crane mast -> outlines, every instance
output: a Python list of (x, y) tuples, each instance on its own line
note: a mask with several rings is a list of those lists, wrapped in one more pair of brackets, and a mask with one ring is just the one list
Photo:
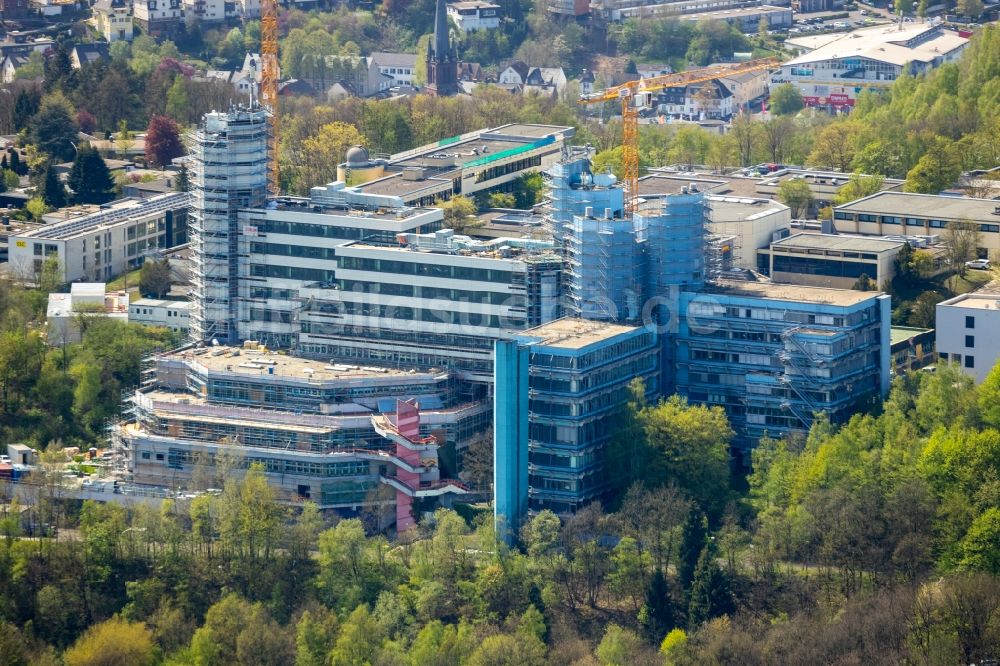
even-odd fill
[(278, 59), (278, 23), (277, 19), (278, 9), (277, 0), (261, 0), (261, 28), (262, 44), (261, 48), (262, 68), (261, 102), (269, 112), (270, 130), (268, 136), (268, 179), (269, 191), (273, 194), (278, 194), (280, 189), (278, 152), (279, 120), (278, 97), (278, 85), (280, 77)]
[(620, 100), (622, 111), (622, 127), (623, 185), (626, 213), (635, 212), (638, 198), (639, 159), (638, 151), (638, 124), (640, 105), (643, 94), (655, 92), (666, 88), (710, 81), (729, 76), (770, 69), (780, 62), (775, 58), (768, 58), (728, 67), (717, 67), (703, 68), (631, 81), (580, 98), (580, 104), (592, 104)]

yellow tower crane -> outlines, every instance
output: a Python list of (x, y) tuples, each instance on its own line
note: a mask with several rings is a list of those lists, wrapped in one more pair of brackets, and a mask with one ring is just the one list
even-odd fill
[(261, 101), (263, 105), (270, 113), (270, 129), (268, 141), (268, 181), (269, 189), (272, 194), (278, 194), (280, 189), (278, 151), (279, 118), (278, 99), (278, 86), (280, 77), (278, 59), (278, 7), (277, 0), (261, 0), (261, 30), (262, 44), (261, 48), (262, 68)]
[(644, 95), (668, 88), (695, 84), (746, 73), (770, 69), (780, 62), (777, 58), (766, 58), (735, 65), (694, 69), (679, 73), (663, 75), (627, 82), (580, 98), (580, 104), (593, 104), (616, 100), (621, 101), (623, 132), (622, 138), (623, 160), (623, 183), (626, 213), (635, 212), (638, 193), (639, 161), (638, 150), (638, 121), (640, 108), (646, 104)]

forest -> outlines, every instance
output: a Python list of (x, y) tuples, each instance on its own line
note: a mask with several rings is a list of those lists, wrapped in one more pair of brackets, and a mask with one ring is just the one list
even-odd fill
[[(368, 516), (330, 522), (309, 502), (290, 508), (280, 503), (257, 466), (231, 476), (220, 492), (151, 506), (62, 502), (43, 481), (25, 511), (11, 510), (0, 522), (0, 645), (5, 664), (129, 664), (534, 665), (890, 663), (935, 664), (978, 663), (1000, 653), (1000, 368), (977, 388), (959, 369), (945, 365), (897, 379), (883, 408), (838, 426), (820, 419), (806, 436), (763, 441), (754, 452), (754, 470), (745, 483), (729, 478), (726, 461), (727, 423), (720, 409), (687, 405), (681, 398), (629, 405), (618, 441), (644, 462), (618, 471), (631, 485), (614, 506), (593, 505), (564, 521), (545, 510), (525, 522), (511, 547), (497, 539), (491, 513), (466, 506), (439, 510), (394, 542), (366, 530)], [(26, 517), (61, 528), (63, 539), (27, 538), (20, 532)]]

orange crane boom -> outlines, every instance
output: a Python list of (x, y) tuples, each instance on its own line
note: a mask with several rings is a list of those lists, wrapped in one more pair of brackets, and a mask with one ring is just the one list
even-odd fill
[(280, 189), (278, 151), (279, 118), (278, 103), (278, 87), (280, 75), (278, 60), (278, 9), (277, 0), (261, 0), (261, 30), (262, 44), (261, 48), (262, 68), (261, 102), (270, 113), (270, 130), (268, 140), (268, 182), (270, 193), (277, 195)]
[(626, 213), (635, 212), (638, 195), (639, 161), (638, 154), (638, 124), (640, 96), (667, 88), (710, 81), (729, 76), (770, 69), (779, 64), (780, 60), (776, 58), (766, 58), (732, 66), (700, 68), (679, 73), (656, 76), (627, 82), (590, 95), (581, 96), (579, 103), (584, 104), (601, 103), (617, 99), (621, 101), (623, 130), (622, 142), (623, 162), (623, 183)]

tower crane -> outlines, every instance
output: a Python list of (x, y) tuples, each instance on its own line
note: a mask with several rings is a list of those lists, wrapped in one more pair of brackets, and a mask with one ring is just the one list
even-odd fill
[(278, 194), (280, 190), (278, 152), (279, 119), (278, 98), (278, 86), (280, 77), (278, 59), (278, 0), (261, 0), (261, 36), (262, 40), (261, 51), (262, 66), (261, 101), (263, 105), (270, 113), (270, 129), (268, 139), (268, 179), (269, 191), (273, 194)]
[(623, 182), (626, 213), (635, 212), (638, 193), (639, 162), (638, 153), (638, 120), (640, 108), (646, 104), (645, 95), (667, 88), (710, 81), (729, 76), (770, 69), (781, 62), (776, 58), (766, 58), (731, 66), (699, 68), (679, 73), (663, 75), (631, 81), (588, 95), (581, 96), (579, 104), (593, 104), (616, 100), (621, 101), (623, 133), (622, 140), (624, 177)]

